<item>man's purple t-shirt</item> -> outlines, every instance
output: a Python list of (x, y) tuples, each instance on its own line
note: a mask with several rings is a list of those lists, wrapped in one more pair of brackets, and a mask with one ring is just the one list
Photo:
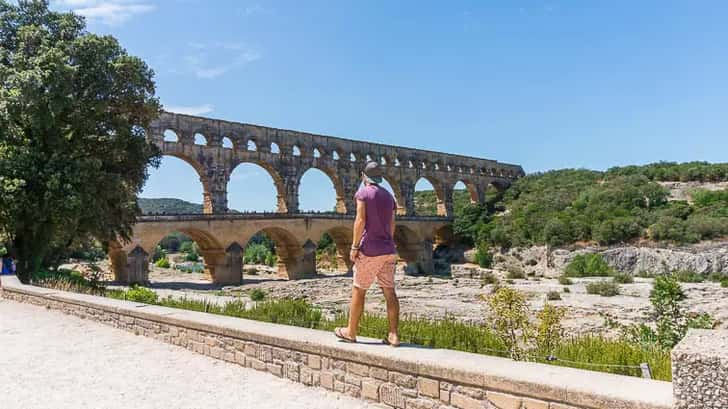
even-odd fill
[(370, 184), (360, 188), (355, 195), (355, 199), (363, 201), (366, 205), (366, 216), (365, 227), (360, 244), (360, 250), (365, 256), (372, 257), (396, 253), (395, 243), (391, 233), (391, 224), (393, 215), (396, 208), (396, 202), (390, 193), (386, 190), (376, 185)]

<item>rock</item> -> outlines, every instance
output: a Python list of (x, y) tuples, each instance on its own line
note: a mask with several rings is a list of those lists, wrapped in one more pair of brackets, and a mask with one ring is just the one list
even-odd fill
[(465, 251), (463, 254), (465, 261), (469, 263), (476, 263), (476, 256), (477, 250), (473, 249), (472, 249)]

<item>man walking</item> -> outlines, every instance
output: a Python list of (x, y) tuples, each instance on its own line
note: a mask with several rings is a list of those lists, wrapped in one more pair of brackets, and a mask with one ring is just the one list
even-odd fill
[(394, 275), (397, 257), (394, 239), (396, 202), (390, 193), (379, 185), (382, 183), (382, 170), (377, 162), (368, 161), (362, 174), (363, 187), (355, 194), (357, 209), (350, 257), (354, 264), (354, 275), (348, 327), (335, 328), (335, 335), (346, 342), (356, 342), (359, 323), (364, 307), (366, 293), (375, 279), (382, 290), (386, 300), (389, 331), (383, 342), (396, 347), (400, 344), (398, 332), (399, 316), (399, 303), (394, 286)]

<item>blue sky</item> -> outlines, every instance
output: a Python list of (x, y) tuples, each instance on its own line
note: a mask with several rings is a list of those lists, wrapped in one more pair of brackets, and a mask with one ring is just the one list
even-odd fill
[[(527, 172), (569, 167), (604, 169), (611, 166), (659, 161), (728, 161), (728, 19), (728, 2), (718, 1), (346, 1), (59, 0), (51, 3), (58, 9), (73, 9), (88, 17), (90, 31), (114, 34), (130, 52), (143, 58), (156, 71), (157, 92), (166, 109), (257, 124), (484, 157), (522, 165)], [(182, 162), (165, 158), (161, 169), (153, 170), (143, 197), (177, 197), (200, 203), (201, 188), (192, 169)], [(253, 168), (246, 172), (236, 171), (230, 184), (231, 208), (273, 210), (275, 198), (274, 188), (263, 171)], [(304, 209), (331, 210), (334, 200), (330, 182), (315, 172), (305, 175), (300, 199)]]

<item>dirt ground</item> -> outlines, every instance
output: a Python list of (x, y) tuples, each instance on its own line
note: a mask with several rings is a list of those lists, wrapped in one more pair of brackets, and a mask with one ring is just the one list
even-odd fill
[[(330, 314), (347, 311), (352, 280), (350, 275), (322, 274), (315, 278), (292, 281), (280, 279), (271, 269), (261, 266), (257, 275), (245, 274), (243, 285), (220, 287), (212, 284), (202, 273), (183, 273), (173, 270), (154, 267), (150, 273), (151, 286), (162, 296), (186, 297), (212, 300), (220, 303), (240, 298), (250, 303), (249, 292), (255, 288), (263, 289), (268, 299), (283, 298), (303, 298)], [(653, 279), (635, 278), (635, 284), (621, 284), (621, 295), (613, 297), (586, 294), (586, 284), (599, 278), (572, 279), (575, 284), (568, 286), (570, 293), (563, 292), (564, 287), (556, 279), (532, 277), (507, 281), (501, 276), (501, 285), (507, 285), (525, 292), (529, 298), (529, 306), (534, 314), (543, 307), (548, 291), (557, 291), (562, 300), (548, 302), (567, 308), (566, 326), (570, 333), (615, 333), (615, 322), (626, 324), (646, 321), (651, 310), (649, 295)], [(493, 289), (493, 285), (483, 285), (479, 279), (405, 276), (400, 268), (396, 277), (397, 288), (403, 315), (433, 318), (451, 316), (464, 321), (482, 322), (487, 319), (489, 311), (485, 300)], [(697, 284), (682, 283), (688, 299), (684, 304), (690, 313), (708, 313), (721, 322), (720, 327), (728, 328), (728, 289), (720, 287), (719, 283), (706, 282)], [(366, 310), (377, 314), (385, 314), (385, 304), (381, 291), (374, 285), (368, 294)]]

